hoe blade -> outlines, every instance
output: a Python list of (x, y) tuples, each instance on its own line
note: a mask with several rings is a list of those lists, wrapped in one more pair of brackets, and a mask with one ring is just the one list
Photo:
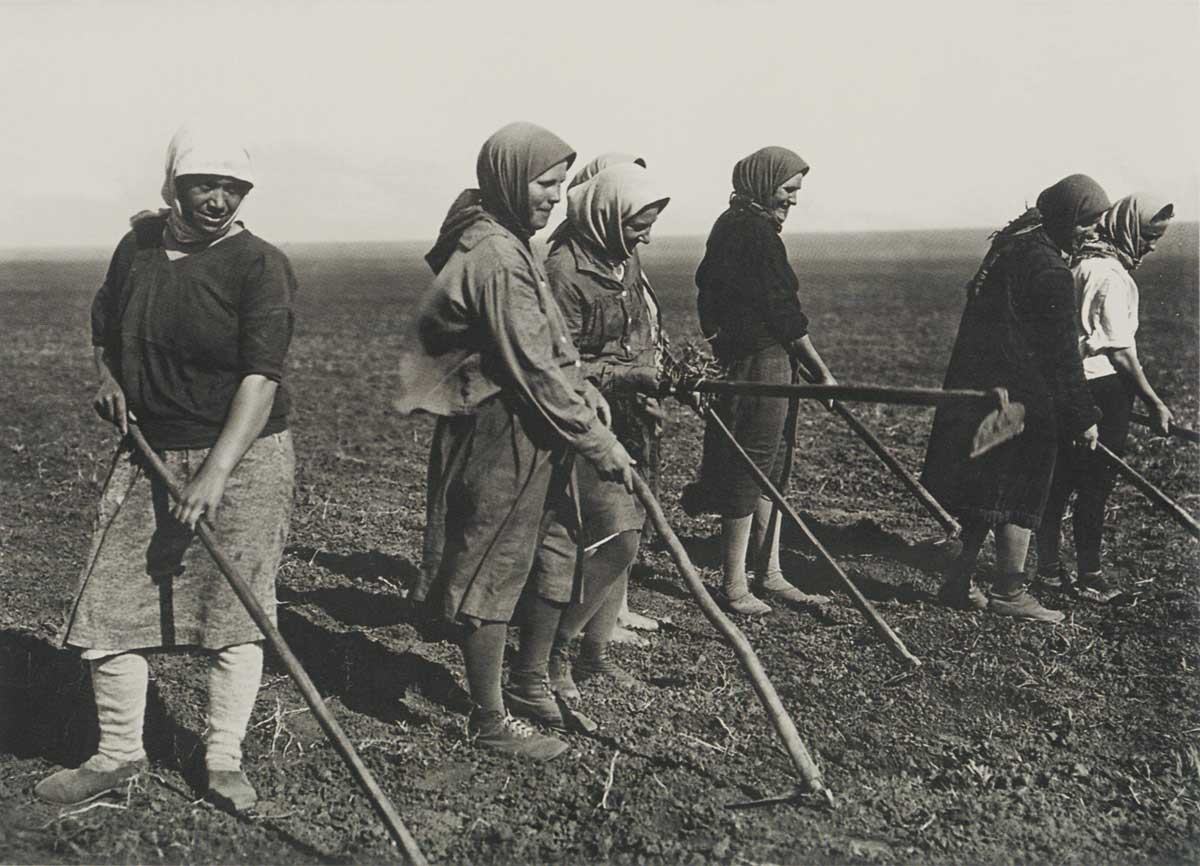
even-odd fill
[(1024, 431), (1025, 411), (1023, 404), (1004, 401), (1002, 406), (987, 414), (979, 426), (972, 440), (970, 458), (976, 458), (995, 447), (1016, 437)]

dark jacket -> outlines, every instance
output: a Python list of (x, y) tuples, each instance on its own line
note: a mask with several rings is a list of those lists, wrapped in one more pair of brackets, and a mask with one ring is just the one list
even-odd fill
[(702, 332), (709, 341), (718, 360), (729, 363), (776, 343), (786, 347), (808, 334), (808, 319), (801, 308), (798, 280), (788, 260), (787, 252), (774, 223), (768, 218), (749, 209), (732, 206), (718, 218), (708, 238), (705, 255), (696, 274), (698, 311)]
[(989, 407), (972, 404), (946, 404), (936, 411), (921, 482), (950, 510), (965, 520), (993, 525), (1009, 523), (1036, 529), (1043, 510), (1056, 457), (1059, 437), (1073, 439), (1100, 419), (1085, 381), (1078, 351), (1073, 279), (1058, 249), (1042, 229), (1014, 239), (994, 263), (976, 294), (968, 298), (944, 382), (944, 388), (1007, 388), (1011, 399), (1025, 405), (1025, 431), (1013, 440), (973, 460), (968, 457), (972, 438)]

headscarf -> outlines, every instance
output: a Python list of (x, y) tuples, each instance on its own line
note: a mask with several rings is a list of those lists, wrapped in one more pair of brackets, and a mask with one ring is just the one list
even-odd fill
[(190, 123), (183, 125), (174, 135), (167, 149), (164, 180), (160, 194), (170, 210), (159, 212), (167, 217), (167, 229), (177, 242), (183, 245), (207, 244), (223, 238), (230, 230), (241, 207), (229, 213), (222, 226), (215, 231), (201, 230), (186, 221), (179, 199), (176, 182), (178, 178), (189, 175), (209, 175), (233, 178), (253, 187), (254, 175), (249, 154), (245, 147), (228, 135), (220, 125), (202, 125)]
[(643, 158), (622, 152), (608, 152), (597, 157), (578, 170), (568, 185), (568, 191), (587, 181), (603, 170), (616, 165), (627, 164), (635, 164), (646, 169), (646, 162)]
[[(589, 180), (601, 171), (616, 165), (633, 164), (646, 168), (645, 159), (622, 152), (608, 152), (597, 157), (578, 170), (567, 186), (568, 192), (583, 183)], [(552, 232), (547, 239), (550, 246), (553, 247), (561, 242), (567, 234), (569, 227), (569, 221), (564, 218)]]
[(526, 243), (533, 232), (528, 213), (528, 186), (535, 179), (558, 164), (565, 162), (569, 168), (575, 157), (575, 152), (555, 134), (533, 123), (519, 121), (504, 126), (485, 141), (477, 157), (476, 172), (479, 188), (466, 190), (459, 194), (443, 221), (437, 241), (425, 258), (436, 274), (444, 267), (463, 232), (478, 219), (490, 215)]
[[(1129, 195), (1119, 200), (1100, 217), (1100, 239), (1097, 245), (1087, 244), (1081, 254), (1087, 253), (1116, 256), (1128, 270), (1134, 270), (1149, 250), (1147, 244), (1163, 236), (1174, 214), (1173, 204), (1145, 193)], [(1094, 248), (1102, 245), (1108, 247), (1112, 253)]]
[(1075, 227), (1091, 225), (1111, 204), (1107, 195), (1101, 186), (1087, 175), (1074, 174), (1064, 178), (1041, 192), (1035, 204), (1041, 215), (1043, 227), (1060, 249), (1065, 251), (1070, 250)]
[(650, 172), (634, 164), (616, 164), (600, 171), (589, 180), (568, 191), (567, 219), (583, 239), (600, 251), (613, 263), (623, 263), (633, 254), (625, 242), (622, 226), (639, 212), (651, 206), (665, 207), (670, 200), (659, 188)]
[(735, 196), (740, 196), (770, 210), (776, 190), (795, 175), (806, 175), (810, 167), (800, 156), (785, 147), (769, 146), (756, 151), (735, 164), (732, 174), (732, 183)]

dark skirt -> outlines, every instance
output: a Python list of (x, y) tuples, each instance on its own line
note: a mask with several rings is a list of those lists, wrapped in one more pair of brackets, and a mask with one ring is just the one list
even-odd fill
[[(192, 645), (213, 649), (264, 639), (259, 630), (193, 531), (170, 515), (170, 499), (164, 484), (144, 468), (140, 454), (123, 450), (117, 454), (102, 493), (89, 556), (81, 572), (77, 592), (61, 637), (64, 645), (103, 650), (125, 650)], [(227, 483), (214, 526), (215, 537), (273, 623), (276, 616), (275, 577), (288, 532), (292, 507), (295, 459), (291, 434), (287, 430), (257, 439), (236, 466)], [(160, 455), (177, 480), (184, 483), (201, 467), (208, 449), (162, 451)]]
[[(781, 490), (786, 486), (794, 443), (786, 441), (785, 431), (788, 418), (790, 401), (783, 398), (723, 394), (716, 404), (716, 412), (757, 467)], [(698, 490), (689, 491), (689, 495), (704, 503), (703, 509), (728, 518), (743, 517), (752, 513), (763, 494), (755, 478), (720, 430), (711, 424), (706, 427)], [(729, 380), (785, 384), (793, 382), (793, 363), (787, 351), (780, 345), (772, 345), (732, 362), (725, 376)]]
[(1058, 452), (1058, 427), (1049, 387), (1041, 372), (1022, 323), (1014, 316), (1006, 287), (998, 286), (967, 301), (943, 386), (947, 389), (978, 389), (1007, 388), (1011, 400), (1025, 405), (1025, 432), (976, 458), (970, 458), (971, 443), (979, 425), (994, 406), (977, 403), (945, 403), (936, 409), (920, 482), (963, 524), (993, 526), (1011, 524), (1032, 529), (1038, 527), (1046, 502)]
[[(509, 621), (530, 577), (538, 545), (554, 520), (575, 527), (575, 506), (568, 493), (572, 459), (570, 452), (536, 422), (531, 422), (502, 395), (484, 401), (473, 414), (438, 418), (429, 464), (422, 578), (412, 594), (415, 602), (428, 602), (447, 622)], [(573, 590), (571, 579), (551, 574), (537, 589), (553, 601), (569, 601)]]

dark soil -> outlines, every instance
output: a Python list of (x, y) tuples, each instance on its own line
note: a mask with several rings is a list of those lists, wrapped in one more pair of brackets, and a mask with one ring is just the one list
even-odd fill
[[(395, 335), (427, 279), (413, 250), (338, 257), (293, 250), (304, 292), (290, 368), (300, 469), (291, 545), (279, 576), (280, 628), (431, 861), (441, 863), (1103, 863), (1193, 863), (1200, 854), (1200, 662), (1196, 543), (1127, 485), (1110, 503), (1107, 563), (1127, 598), (1106, 608), (1049, 596), (1070, 614), (1057, 628), (949, 611), (935, 604), (938, 560), (922, 542), (940, 536), (937, 525), (836, 418), (814, 406), (801, 415), (798, 465), (789, 494), (836, 558), (925, 665), (911, 672), (893, 656), (842, 593), (832, 573), (796, 536), (787, 535), (786, 570), (799, 585), (835, 596), (823, 612), (782, 610), (743, 625), (837, 800), (835, 810), (806, 795), (759, 808), (731, 809), (738, 802), (795, 792), (796, 776), (732, 651), (704, 620), (662, 548), (647, 545), (632, 590), (632, 605), (668, 623), (647, 649), (618, 648), (617, 656), (643, 683), (627, 692), (585, 693), (588, 713), (603, 724), (598, 736), (570, 736), (570, 752), (546, 766), (482, 754), (467, 743), (460, 652), (420, 630), (406, 599), (419, 562), (430, 421), (393, 413)], [(236, 818), (207, 805), (195, 790), (206, 699), (202, 658), (186, 651), (155, 656), (146, 734), (153, 772), (91, 809), (60, 814), (33, 801), (31, 785), (58, 765), (75, 766), (95, 748), (96, 730), (86, 667), (52, 640), (86, 546), (93, 505), (116, 440), (92, 414), (85, 313), (104, 261), (0, 264), (0, 399), (0, 817), (0, 860), (15, 863), (399, 862), (402, 858), (276, 660), (271, 662), (246, 742), (247, 768), (263, 799), (254, 814)], [(823, 260), (817, 238), (794, 239), (816, 341), (842, 382), (939, 384), (973, 260)], [(1183, 424), (1197, 419), (1197, 290), (1194, 230), (1185, 229), (1176, 246), (1138, 272), (1144, 304), (1141, 354)], [(669, 517), (710, 584), (718, 579), (716, 524), (682, 514), (677, 493), (696, 471), (701, 425), (677, 404), (667, 442), (663, 500)], [(1198, 450), (1137, 432), (1128, 460), (1194, 513), (1200, 509)], [(696, 241), (656, 244), (646, 257), (678, 341), (695, 335), (689, 284), (699, 247)], [(919, 468), (930, 411), (863, 405), (854, 410), (913, 470)]]

